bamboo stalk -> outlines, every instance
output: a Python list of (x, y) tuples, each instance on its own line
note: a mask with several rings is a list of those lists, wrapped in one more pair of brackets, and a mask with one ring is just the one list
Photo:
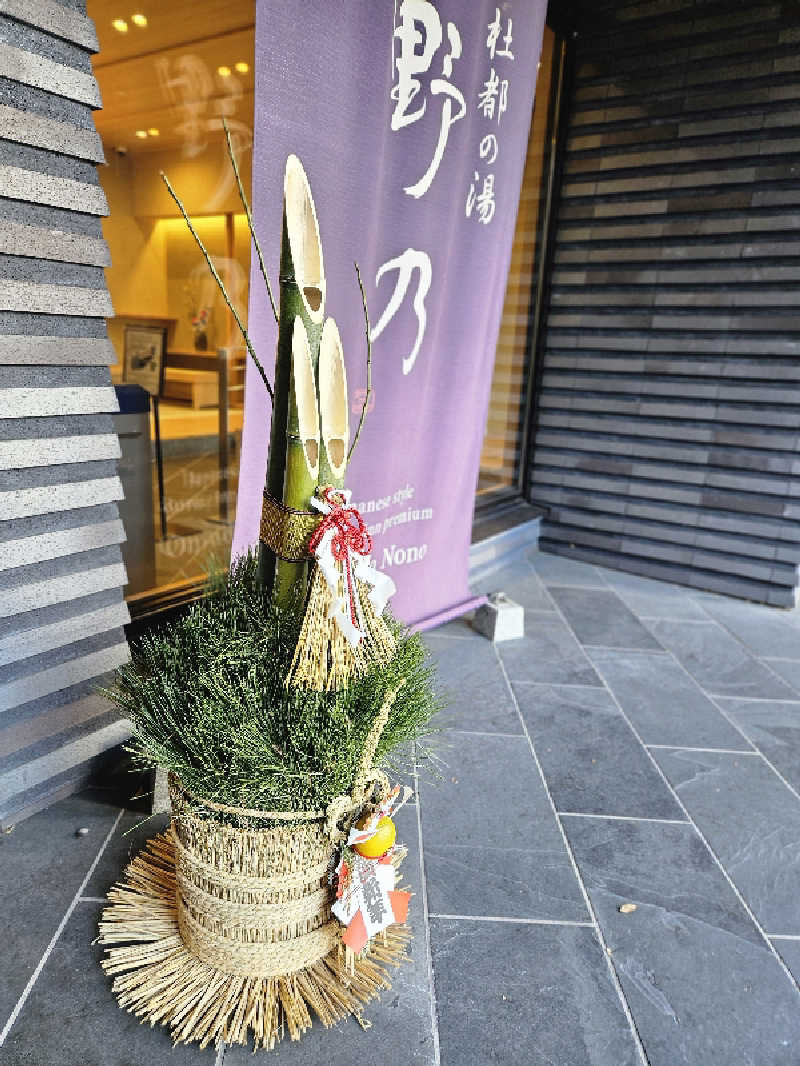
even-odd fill
[[(300, 317), (306, 331), (312, 367), (316, 371), (325, 305), (325, 276), (318, 221), (308, 180), (299, 158), (290, 154), (286, 164), (284, 184), (284, 209), (279, 282), (280, 286), (280, 302), (274, 384), (274, 399), (266, 489), (273, 498), (284, 501), (287, 494), (299, 502), (303, 493), (287, 482), (287, 436), (292, 378), (292, 346), (295, 318)], [(261, 577), (267, 592), (275, 588), (276, 601), (285, 606), (302, 604), (305, 593), (305, 576), (297, 572), (296, 565), (276, 559), (272, 551), (261, 545)], [(310, 493), (298, 509), (309, 509)], [(297, 476), (293, 467), (290, 478)]]
[[(292, 352), (292, 361), (286, 447), (286, 469), (283, 501), (286, 507), (305, 511), (319, 481), (320, 447), (319, 417), (314, 370), (307, 332), (301, 316), (294, 318)], [(282, 602), (290, 602), (294, 597), (294, 587), (304, 588), (307, 575), (307, 562), (291, 563), (282, 561), (276, 573), (273, 595)]]
[(321, 430), (320, 483), (338, 488), (343, 486), (347, 460), (347, 444), (349, 440), (349, 417), (346, 374), (340, 334), (333, 318), (328, 318), (323, 325), (318, 366), (318, 381)]

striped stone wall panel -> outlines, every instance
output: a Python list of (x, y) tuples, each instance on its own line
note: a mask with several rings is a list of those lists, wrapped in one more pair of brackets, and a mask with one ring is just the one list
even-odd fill
[(125, 536), (117, 505), (123, 494), (116, 468), (121, 449), (111, 420), (118, 407), (108, 368), (114, 357), (104, 320), (113, 313), (102, 270), (110, 261), (100, 222), (108, 207), (95, 168), (104, 157), (91, 112), (101, 102), (89, 59), (98, 39), (79, 1), (66, 5), (48, 0), (0, 0), (0, 561), (0, 824), (7, 825), (81, 784), (104, 751), (126, 739), (131, 729), (97, 689), (129, 655), (123, 629), (130, 619), (122, 594), (126, 576), (120, 549)]
[(796, 5), (787, 2), (730, 6), (707, 0), (625, 4), (603, 1), (580, 5), (574, 83), (569, 104), (532, 471), (531, 498), (549, 509), (539, 540), (543, 548), (632, 571), (782, 606), (794, 605), (800, 559), (800, 239), (800, 67)]

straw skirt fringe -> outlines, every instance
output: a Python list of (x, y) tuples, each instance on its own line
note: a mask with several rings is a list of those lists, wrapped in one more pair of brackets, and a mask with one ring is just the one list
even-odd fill
[[(197, 948), (211, 960), (217, 949), (205, 930), (201, 914), (182, 903), (179, 908), (176, 875), (176, 840), (171, 829), (153, 838), (127, 869), (124, 878), (108, 894), (110, 903), (102, 913), (99, 941), (108, 949), (102, 967), (114, 978), (113, 989), (121, 1005), (152, 1025), (169, 1025), (175, 1043), (199, 1042), (201, 1047), (222, 1042), (246, 1044), (251, 1035), (256, 1048), (272, 1049), (286, 1032), (295, 1041), (312, 1025), (312, 1013), (326, 1028), (352, 1013), (365, 1028), (369, 1026), (360, 1015), (365, 1004), (390, 986), (388, 968), (406, 960), (405, 950), (411, 935), (405, 926), (393, 926), (374, 940), (362, 958), (348, 957), (340, 942), (338, 923), (329, 918), (302, 937), (315, 960), (304, 965), (297, 955), (297, 969), (292, 966), (293, 943), (238, 943), (220, 957), (222, 969), (196, 955)], [(203, 952), (203, 937), (212, 945)]]

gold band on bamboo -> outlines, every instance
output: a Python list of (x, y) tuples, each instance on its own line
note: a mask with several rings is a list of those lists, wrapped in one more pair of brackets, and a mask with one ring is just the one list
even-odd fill
[(265, 491), (263, 497), (263, 502), (260, 529), (260, 541), (272, 550), (278, 558), (291, 562), (303, 562), (309, 557), (309, 542), (322, 517), (319, 513), (310, 511), (299, 511), (286, 507)]

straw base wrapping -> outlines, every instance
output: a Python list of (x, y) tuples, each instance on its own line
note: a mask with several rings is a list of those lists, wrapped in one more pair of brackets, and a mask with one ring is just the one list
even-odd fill
[(121, 1005), (152, 1025), (159, 1023), (169, 1025), (175, 1043), (199, 1042), (201, 1047), (222, 1042), (246, 1044), (251, 1034), (256, 1048), (273, 1048), (287, 1030), (291, 1039), (296, 1041), (312, 1025), (312, 1013), (327, 1027), (352, 1013), (365, 1029), (370, 1024), (361, 1017), (362, 1007), (390, 985), (387, 968), (406, 960), (405, 949), (411, 936), (406, 926), (393, 926), (376, 938), (362, 958), (349, 957), (339, 942), (323, 958), (293, 973), (267, 977), (222, 972), (189, 952), (181, 935), (176, 899), (175, 848), (171, 830), (154, 837), (126, 871), (124, 879), (108, 892), (110, 902), (101, 916), (99, 941), (108, 949), (102, 967), (114, 978), (113, 989)]

